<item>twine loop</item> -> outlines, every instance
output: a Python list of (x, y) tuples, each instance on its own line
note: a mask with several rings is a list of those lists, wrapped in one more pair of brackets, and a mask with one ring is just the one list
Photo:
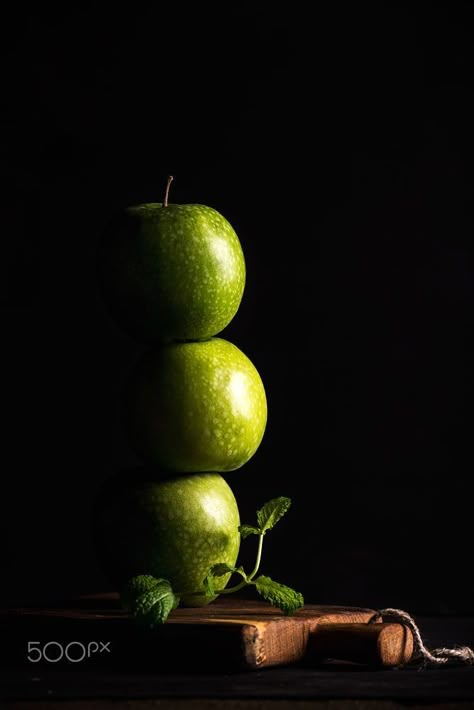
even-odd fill
[(418, 627), (412, 616), (403, 610), (391, 608), (386, 608), (377, 611), (368, 621), (369, 624), (374, 623), (379, 620), (397, 622), (402, 624), (412, 632), (414, 640), (414, 660), (422, 659), (422, 666), (426, 667), (430, 665), (441, 665), (449, 663), (470, 664), (474, 664), (474, 650), (468, 646), (460, 646), (452, 648), (447, 648), (443, 647), (430, 650), (426, 647), (423, 641)]

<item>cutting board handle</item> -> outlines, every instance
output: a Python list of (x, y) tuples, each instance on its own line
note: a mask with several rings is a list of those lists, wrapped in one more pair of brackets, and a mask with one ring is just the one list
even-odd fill
[(386, 667), (398, 666), (407, 662), (411, 659), (413, 651), (413, 639), (412, 632), (402, 624), (394, 623), (382, 623), (372, 624), (350, 623), (328, 624), (322, 623), (317, 626), (317, 632), (310, 635), (307, 652), (307, 660), (318, 662), (327, 659), (332, 659), (345, 662), (353, 662), (371, 666)]

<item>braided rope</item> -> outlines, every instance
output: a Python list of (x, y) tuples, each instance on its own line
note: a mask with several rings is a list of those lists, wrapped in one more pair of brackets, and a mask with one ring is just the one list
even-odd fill
[(474, 664), (474, 650), (467, 646), (463, 646), (452, 648), (437, 648), (430, 651), (425, 645), (423, 641), (418, 627), (413, 618), (406, 612), (400, 609), (386, 608), (378, 611), (369, 619), (368, 623), (373, 623), (380, 619), (385, 620), (388, 618), (404, 625), (412, 632), (414, 638), (415, 648), (415, 653), (423, 659), (423, 665), (426, 666), (430, 664), (437, 665), (445, 664), (449, 662), (455, 662), (469, 664)]

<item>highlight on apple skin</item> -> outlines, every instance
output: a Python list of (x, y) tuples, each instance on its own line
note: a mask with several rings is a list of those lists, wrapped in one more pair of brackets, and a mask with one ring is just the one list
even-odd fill
[(210, 471), (227, 472), (240, 468), (254, 455), (262, 440), (267, 422), (267, 403), (264, 387), (258, 371), (247, 356), (233, 344), (221, 338), (213, 338), (206, 341), (167, 344), (147, 352), (133, 369), (125, 390), (123, 405), (123, 421), (131, 446), (142, 459), (170, 471), (185, 473)]
[(198, 340), (210, 338), (224, 329), (231, 321), (239, 308), (245, 287), (246, 267), (241, 244), (231, 224), (213, 208), (196, 204), (180, 205), (176, 204), (149, 203), (123, 209), (109, 224), (103, 233), (98, 252), (98, 280), (103, 298), (113, 319), (127, 332), (138, 340), (149, 344), (179, 340)]
[[(238, 556), (240, 543), (238, 506), (232, 491), (223, 477), (215, 473), (163, 476), (157, 479), (157, 470), (139, 466), (113, 476), (103, 485), (91, 514), (91, 529), (98, 561), (107, 578), (120, 590), (129, 579), (139, 574), (148, 574), (169, 580), (175, 592), (180, 594), (180, 603), (189, 606), (202, 606), (213, 600), (212, 596), (185, 593), (203, 589), (203, 580), (213, 565), (223, 561), (234, 567)], [(227, 574), (219, 578), (219, 587), (224, 588), (231, 575)]]

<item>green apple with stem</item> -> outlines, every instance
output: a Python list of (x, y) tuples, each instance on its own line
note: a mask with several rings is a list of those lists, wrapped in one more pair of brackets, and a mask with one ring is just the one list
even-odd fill
[(246, 272), (244, 256), (239, 239), (230, 223), (213, 208), (198, 204), (169, 204), (170, 176), (163, 202), (142, 204), (126, 208), (113, 219), (105, 230), (99, 245), (98, 263), (99, 281), (103, 297), (117, 323), (139, 340), (150, 343), (178, 340), (198, 340), (212, 337), (225, 328), (238, 310), (244, 290)]

